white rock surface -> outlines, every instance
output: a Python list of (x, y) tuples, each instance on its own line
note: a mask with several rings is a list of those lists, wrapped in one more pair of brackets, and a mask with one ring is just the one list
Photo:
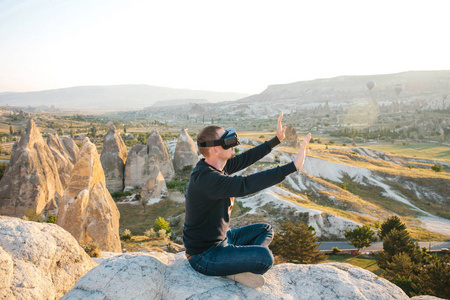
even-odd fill
[(77, 280), (97, 265), (84, 251), (78, 244), (71, 234), (54, 224), (32, 222), (10, 217), (0, 216), (0, 299), (58, 299), (70, 290)]
[(193, 270), (189, 265), (183, 253), (173, 254), (152, 252), (148, 254), (144, 253), (123, 254), (106, 260), (79, 280), (71, 291), (65, 295), (62, 299), (213, 299), (343, 299), (410, 299), (400, 288), (368, 271), (348, 264), (338, 263), (329, 263), (313, 265), (282, 264), (275, 266), (265, 274), (266, 282), (264, 287), (256, 289), (249, 288), (224, 277), (205, 276)]

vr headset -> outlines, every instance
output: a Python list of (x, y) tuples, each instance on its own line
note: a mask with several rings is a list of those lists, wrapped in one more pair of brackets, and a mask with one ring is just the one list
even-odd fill
[(199, 142), (197, 143), (199, 147), (207, 147), (220, 146), (225, 150), (236, 146), (240, 144), (239, 138), (234, 128), (230, 127), (225, 129), (225, 133), (223, 134), (219, 140), (209, 141), (204, 142), (200, 143)]

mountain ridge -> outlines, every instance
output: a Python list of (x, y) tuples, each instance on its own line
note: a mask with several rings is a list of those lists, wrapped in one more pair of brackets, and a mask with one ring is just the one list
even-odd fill
[(131, 110), (142, 109), (160, 101), (180, 99), (203, 99), (213, 102), (218, 102), (234, 100), (248, 96), (248, 94), (228, 92), (221, 92), (181, 89), (139, 84), (126, 84), (122, 85), (81, 86), (30, 92), (10, 92), (0, 93), (0, 105), (19, 106), (36, 106), (41, 105), (54, 106), (65, 109), (102, 110)]

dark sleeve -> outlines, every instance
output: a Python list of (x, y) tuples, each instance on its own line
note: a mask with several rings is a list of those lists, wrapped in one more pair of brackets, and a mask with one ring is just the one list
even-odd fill
[(227, 161), (225, 168), (224, 166), (224, 171), (230, 174), (234, 173), (243, 169), (251, 165), (265, 156), (271, 152), (272, 148), (280, 143), (279, 138), (275, 137), (270, 140), (265, 142), (264, 143), (253, 148)]
[(259, 191), (274, 185), (283, 181), (287, 175), (291, 174), (297, 170), (293, 162), (277, 167), (254, 174), (247, 176), (228, 176), (218, 172), (207, 173), (202, 180), (204, 184), (205, 191), (209, 194), (214, 194), (214, 197), (220, 198), (231, 197), (242, 197)]

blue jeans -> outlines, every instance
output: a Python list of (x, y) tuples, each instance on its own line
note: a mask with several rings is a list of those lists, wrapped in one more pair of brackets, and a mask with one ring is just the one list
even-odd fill
[(271, 268), (274, 262), (273, 256), (268, 247), (273, 238), (273, 230), (271, 225), (264, 223), (255, 224), (236, 229), (228, 230), (227, 236), (221, 243), (210, 248), (201, 254), (193, 255), (189, 260), (190, 265), (197, 271), (203, 274), (213, 276), (224, 276), (247, 272), (251, 272), (257, 274), (263, 274)]

